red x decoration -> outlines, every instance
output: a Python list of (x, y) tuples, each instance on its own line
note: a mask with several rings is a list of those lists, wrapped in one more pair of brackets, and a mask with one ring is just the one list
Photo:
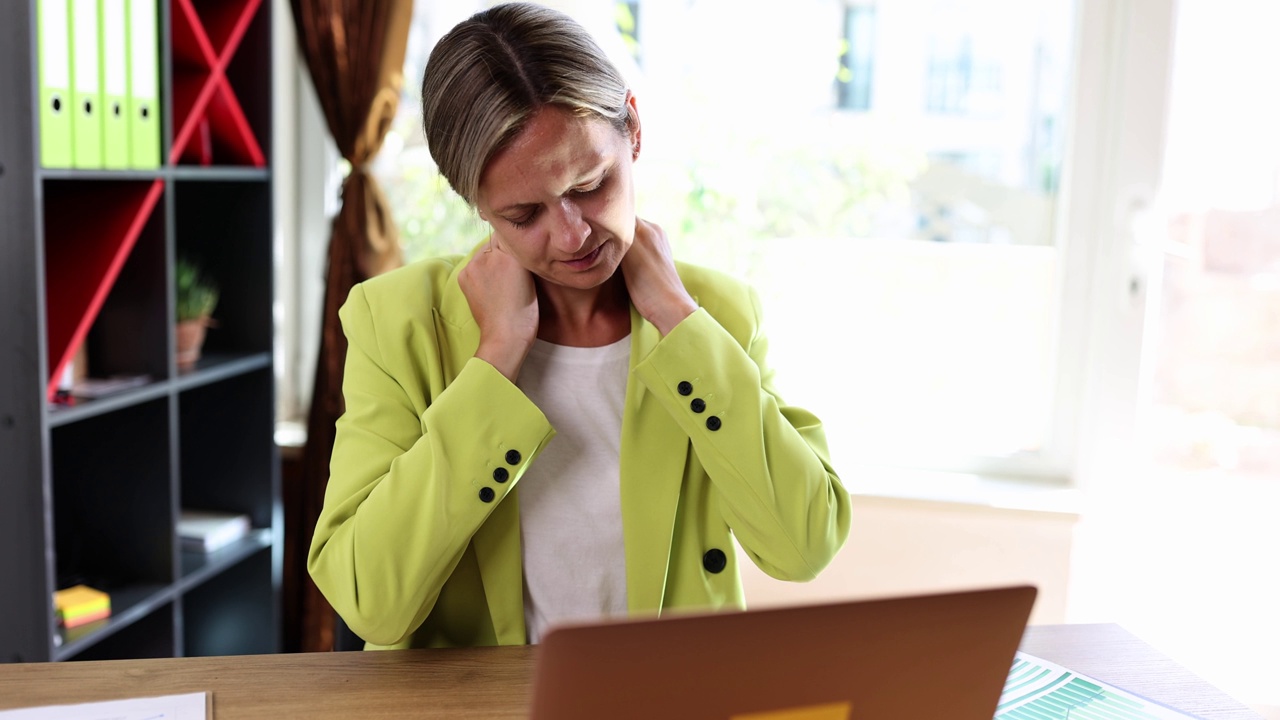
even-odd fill
[(171, 17), (173, 64), (173, 103), (174, 135), (169, 161), (173, 164), (231, 164), (265, 167), (265, 157), (226, 76), (226, 70), (262, 0), (213, 1), (209, 0), (171, 0)]

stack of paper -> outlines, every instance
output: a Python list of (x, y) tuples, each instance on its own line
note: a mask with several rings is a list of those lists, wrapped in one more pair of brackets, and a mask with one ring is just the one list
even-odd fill
[(109, 617), (111, 613), (110, 598), (108, 594), (84, 585), (77, 585), (54, 592), (54, 604), (60, 623), (68, 629), (74, 628), (94, 621)]
[(1022, 652), (1018, 652), (998, 705), (996, 720), (1073, 720), (1077, 718), (1101, 718), (1107, 720), (1194, 720), (1194, 718), (1045, 660)]
[(78, 398), (89, 399), (96, 399), (127, 390), (145, 385), (151, 381), (151, 375), (141, 374), (143, 375), (119, 375), (108, 378), (84, 378), (74, 383), (71, 389), (71, 394)]
[(12, 710), (0, 710), (0, 720), (96, 720), (102, 718), (110, 718), (114, 720), (205, 720), (212, 717), (212, 693), (201, 692), (186, 694), (94, 702), (66, 705), (32, 707)]
[(178, 524), (178, 532), (183, 550), (199, 552), (213, 552), (246, 536), (252, 529), (250, 518), (246, 515), (231, 513), (183, 509)]

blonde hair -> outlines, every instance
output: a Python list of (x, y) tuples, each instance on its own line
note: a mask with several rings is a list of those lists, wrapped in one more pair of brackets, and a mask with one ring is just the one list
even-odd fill
[(438, 42), (429, 57), (422, 81), (422, 113), (424, 133), (433, 159), (456, 193), (474, 207), (483, 169), (494, 155), (518, 134), (533, 114), (543, 106), (556, 105), (578, 116), (604, 120), (624, 134), (630, 127), (626, 81), (585, 29), (565, 14), (531, 3), (508, 3), (485, 10), (458, 24)]

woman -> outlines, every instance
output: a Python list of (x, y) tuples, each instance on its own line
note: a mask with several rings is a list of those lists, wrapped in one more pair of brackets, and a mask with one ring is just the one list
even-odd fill
[(619, 74), (582, 28), (564, 15), (533, 5), (510, 3), (479, 13), (443, 37), (431, 54), (422, 85), (424, 128), (432, 155), (454, 189), (476, 209), (493, 231), (470, 255), (419, 262), (354, 287), (340, 314), (349, 343), (344, 382), (346, 410), (338, 423), (329, 484), (308, 559), (314, 581), (351, 628), (376, 648), (535, 643), (556, 622), (685, 609), (741, 608), (743, 601), (733, 539), (767, 574), (786, 580), (810, 580), (828, 563), (848, 535), (849, 499), (829, 463), (821, 423), (808, 412), (785, 405), (774, 390), (755, 292), (722, 274), (674, 262), (663, 230), (635, 215), (632, 168), (642, 149), (638, 104)]

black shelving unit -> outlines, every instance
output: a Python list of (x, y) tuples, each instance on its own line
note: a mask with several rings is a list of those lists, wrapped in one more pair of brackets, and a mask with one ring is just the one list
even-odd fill
[[(163, 165), (145, 170), (90, 170), (40, 167), (37, 0), (18, 0), (0, 5), (0, 186), (0, 663), (279, 652), (281, 640), (280, 597), (283, 537), (279, 459), (274, 442), (273, 294), (270, 52), (271, 4), (262, 0), (157, 0)], [(105, 275), (104, 292), (83, 316), (93, 322), (83, 339), (93, 376), (147, 375), (146, 384), (70, 406), (51, 403), (49, 385), (67, 345), (56, 347), (54, 326), (68, 322), (61, 304), (88, 277), (83, 270), (61, 272), (115, 242), (124, 261)], [(197, 258), (222, 291), (201, 359), (194, 369), (181, 372), (175, 360), (174, 265), (179, 256)], [(255, 529), (248, 537), (211, 554), (184, 553), (174, 528), (183, 506), (248, 513)], [(111, 593), (112, 617), (70, 631), (59, 626), (51, 603), (55, 589), (82, 582)], [(189, 144), (213, 136), (195, 160)]]

